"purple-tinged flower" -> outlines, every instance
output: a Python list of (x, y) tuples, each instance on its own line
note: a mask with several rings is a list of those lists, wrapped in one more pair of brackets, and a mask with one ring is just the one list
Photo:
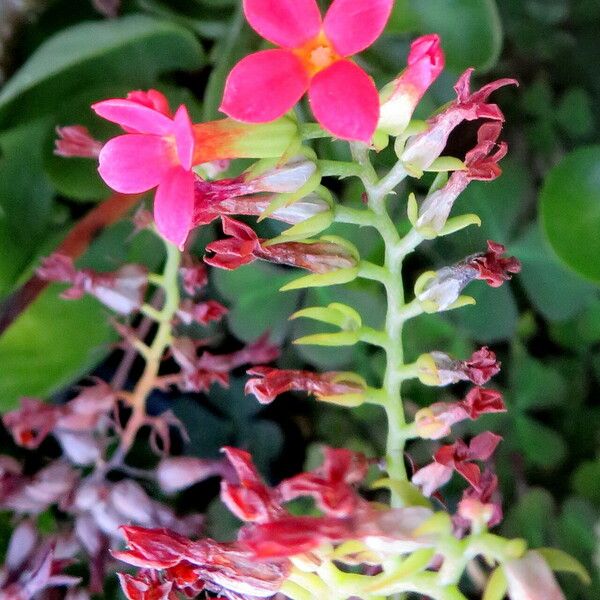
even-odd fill
[(179, 308), (176, 313), (181, 322), (188, 326), (193, 323), (197, 323), (205, 326), (212, 322), (219, 321), (228, 313), (228, 309), (218, 302), (214, 300), (210, 300), (196, 303), (191, 299), (187, 299), (182, 301)]
[(93, 295), (101, 302), (116, 312), (122, 314), (128, 314), (139, 309), (143, 303), (147, 286), (147, 269), (140, 265), (127, 264), (116, 271), (108, 273), (101, 273), (88, 269), (77, 270), (71, 258), (60, 254), (54, 254), (44, 259), (37, 271), (38, 276), (44, 280), (68, 283), (73, 286), (61, 294), (62, 299), (79, 299), (86, 293)]
[(223, 475), (224, 471), (224, 461), (220, 459), (204, 459), (188, 456), (181, 456), (177, 457), (166, 457), (161, 460), (156, 469), (156, 479), (162, 491), (170, 494), (187, 488), (199, 482), (217, 475)]

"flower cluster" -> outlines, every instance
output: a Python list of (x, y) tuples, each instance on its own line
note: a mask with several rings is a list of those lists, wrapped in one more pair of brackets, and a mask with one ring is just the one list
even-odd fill
[[(195, 124), (184, 104), (173, 111), (166, 96), (154, 89), (94, 103), (95, 114), (122, 127), (122, 135), (100, 142), (80, 125), (58, 128), (57, 155), (98, 159), (100, 176), (114, 191), (135, 196), (155, 189), (153, 215), (141, 208), (134, 217), (135, 228), (155, 231), (165, 242), (164, 271), (152, 274), (144, 265), (125, 265), (110, 273), (77, 267), (71, 257), (57, 252), (41, 262), (37, 277), (69, 286), (61, 295), (70, 300), (89, 294), (119, 315), (112, 323), (121, 337), (122, 360), (111, 382), (94, 379), (63, 404), (53, 405), (28, 397), (2, 420), (18, 447), (41, 450), (49, 437), (62, 449), (33, 474), (10, 456), (0, 456), (0, 507), (14, 512), (18, 521), (0, 577), (0, 595), (22, 600), (54, 586), (69, 586), (68, 600), (85, 598), (86, 590), (63, 570), (78, 556), (87, 555), (90, 565), (88, 592), (101, 591), (105, 575), (120, 561), (140, 571), (118, 575), (128, 600), (170, 600), (210, 593), (229, 600), (260, 598), (374, 598), (410, 594), (442, 600), (464, 598), (459, 586), (474, 559), (487, 597), (535, 600), (563, 599), (550, 568), (561, 568), (561, 560), (547, 560), (547, 549), (530, 550), (522, 539), (505, 539), (489, 531), (502, 520), (502, 505), (492, 458), (502, 438), (489, 430), (470, 437), (457, 424), (507, 410), (501, 392), (487, 386), (501, 366), (495, 352), (484, 345), (462, 360), (436, 348), (420, 355), (413, 364), (404, 363), (403, 326), (409, 320), (475, 303), (463, 290), (477, 279), (496, 289), (520, 272), (520, 262), (502, 244), (489, 240), (486, 250), (420, 275), (407, 301), (402, 284), (404, 259), (422, 243), (482, 222), (477, 215), (452, 215), (459, 196), (473, 181), (488, 182), (499, 177), (508, 146), (501, 138), (504, 115), (490, 95), (516, 81), (502, 78), (471, 92), (472, 69), (467, 69), (455, 83), (456, 98), (424, 122), (412, 120), (415, 109), (444, 68), (443, 40), (431, 33), (412, 42), (405, 70), (380, 90), (352, 57), (372, 45), (384, 30), (394, 5), (393, 0), (334, 0), (323, 17), (315, 0), (242, 0), (248, 24), (273, 47), (244, 57), (227, 76), (221, 108), (227, 119)], [(268, 485), (248, 451), (226, 445), (220, 459), (170, 455), (172, 433), (187, 441), (186, 426), (169, 409), (154, 415), (148, 403), (152, 393), (210, 394), (214, 383), (227, 387), (231, 370), (247, 367), (245, 393), (268, 405), (284, 394), (301, 392), (346, 408), (372, 404), (388, 418), (387, 439), (378, 459), (344, 448), (324, 447), (322, 465)], [(382, 368), (322, 372), (270, 366), (281, 354), (267, 334), (241, 348), (215, 353), (212, 337), (198, 335), (198, 327), (218, 327), (228, 311), (219, 301), (206, 297), (209, 279), (205, 265), (232, 271), (258, 260), (309, 272), (281, 289), (323, 288), (363, 280), (384, 292), (388, 307), (384, 325), (376, 328), (354, 308), (340, 302), (301, 308), (291, 318), (307, 318), (337, 330), (302, 337), (294, 343), (335, 347), (367, 344)], [(202, 515), (180, 515), (148, 494), (153, 486), (168, 496), (210, 478), (220, 479), (220, 500), (242, 524), (233, 540), (220, 541), (204, 536)], [(408, 177), (420, 179), (427, 170), (438, 174), (422, 201), (409, 194), (406, 223), (400, 224), (387, 202), (401, 202), (393, 192)], [(325, 233), (333, 222), (375, 229), (383, 250), (366, 257), (347, 239)], [(445, 400), (405, 411), (402, 401), (403, 383), (409, 380), (445, 388)], [(322, 181), (328, 177), (358, 177), (364, 188), (364, 207), (352, 208), (338, 201)], [(444, 156), (450, 135), (465, 121), (477, 122), (477, 140), (463, 157)], [(327, 136), (348, 141), (352, 162), (320, 159), (309, 140)], [(133, 468), (126, 459), (145, 426), (159, 463), (148, 469)], [(59, 533), (38, 540), (31, 518), (57, 506), (68, 522)], [(205, 243), (204, 265), (192, 252), (193, 230), (220, 220), (223, 234)], [(386, 147), (392, 137), (397, 163), (383, 175), (371, 161), (372, 152)], [(270, 240), (256, 232), (253, 218), (278, 220), (280, 235)], [(431, 462), (418, 466), (407, 443), (431, 444)], [(304, 123), (292, 110), (306, 92), (315, 123)], [(463, 490), (458, 498), (445, 487), (455, 475)], [(242, 172), (232, 160), (257, 159)], [(140, 375), (131, 368), (138, 357), (144, 360)]]

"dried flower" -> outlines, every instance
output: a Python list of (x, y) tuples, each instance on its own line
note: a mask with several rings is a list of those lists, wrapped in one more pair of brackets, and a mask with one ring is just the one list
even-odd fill
[(116, 312), (123, 314), (128, 314), (139, 309), (143, 303), (147, 286), (147, 269), (141, 265), (127, 264), (115, 272), (101, 273), (88, 269), (77, 270), (71, 258), (60, 254), (53, 254), (43, 260), (37, 271), (38, 276), (44, 280), (68, 283), (73, 286), (61, 294), (62, 299), (79, 299), (86, 293), (93, 295), (101, 302)]
[(470, 82), (473, 69), (469, 68), (461, 75), (455, 87), (457, 99), (444, 110), (428, 121), (428, 130), (409, 139), (400, 159), (411, 168), (420, 171), (426, 170), (442, 152), (446, 146), (449, 135), (461, 122), (479, 119), (486, 119), (503, 122), (504, 117), (498, 106), (487, 102), (489, 96), (498, 89), (507, 85), (518, 85), (514, 79), (500, 79), (484, 86), (476, 92), (470, 92)]
[(283, 370), (266, 367), (254, 367), (247, 371), (248, 374), (258, 376), (248, 380), (245, 387), (246, 394), (254, 394), (260, 403), (267, 404), (273, 401), (278, 395), (291, 391), (303, 391), (314, 394), (320, 401), (335, 401), (349, 395), (362, 395), (365, 390), (365, 386), (359, 382), (356, 378), (341, 372), (335, 372), (315, 373), (307, 371), (289, 370)]

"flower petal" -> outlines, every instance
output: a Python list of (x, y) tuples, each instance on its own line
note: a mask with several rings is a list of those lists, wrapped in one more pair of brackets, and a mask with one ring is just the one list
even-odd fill
[(326, 35), (333, 44), (338, 53), (345, 57), (358, 53), (372, 44), (382, 33), (393, 8), (393, 0), (334, 0), (327, 13), (324, 20), (324, 30)]
[(99, 116), (105, 119), (118, 124), (127, 131), (133, 133), (143, 133), (160, 135), (164, 135), (170, 133), (174, 122), (166, 115), (152, 108), (143, 105), (135, 101), (124, 99), (110, 99), (93, 104), (91, 107)]
[(109, 140), (103, 147), (99, 156), (99, 172), (103, 180), (114, 190), (121, 193), (138, 193), (147, 191), (157, 186), (171, 166), (168, 157), (168, 146), (166, 141), (159, 136), (140, 134), (127, 134)]
[(313, 113), (321, 125), (337, 137), (348, 140), (356, 140), (369, 143), (376, 128), (379, 117), (379, 96), (374, 84), (370, 77), (358, 66), (347, 60), (341, 60), (319, 73), (313, 78), (309, 90), (309, 98)]
[(173, 131), (176, 143), (178, 157), (184, 169), (190, 170), (192, 166), (195, 147), (195, 141), (193, 125), (185, 106), (181, 105), (174, 116), (173, 125)]
[(181, 249), (192, 227), (194, 204), (194, 174), (176, 165), (161, 181), (156, 194), (154, 204), (154, 214), (156, 225), (161, 235)]
[(244, 0), (243, 5), (245, 14), (249, 23), (256, 32), (269, 41), (285, 48), (296, 48), (318, 35), (321, 25), (321, 15), (315, 0)]
[(223, 100), (220, 110), (229, 116), (240, 121), (255, 123), (269, 122), (280, 117), (290, 110), (301, 97), (308, 87), (308, 78), (299, 59), (287, 50), (272, 49), (258, 52), (245, 57), (233, 68), (226, 82)]

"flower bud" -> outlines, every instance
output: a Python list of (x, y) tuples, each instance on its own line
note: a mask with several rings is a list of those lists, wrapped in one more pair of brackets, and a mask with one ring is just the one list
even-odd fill
[(72, 125), (74, 126), (57, 127), (56, 130), (58, 137), (55, 142), (55, 154), (62, 157), (98, 158), (102, 147), (102, 143), (92, 137), (87, 128), (79, 125)]
[(96, 463), (101, 456), (101, 451), (100, 444), (91, 433), (85, 432), (60, 431), (53, 432), (65, 455), (73, 464), (82, 466), (89, 465)]
[(433, 34), (420, 37), (413, 41), (408, 58), (408, 66), (396, 79), (385, 87), (380, 94), (382, 103), (378, 128), (394, 136), (400, 135), (406, 128), (418, 103), (431, 85), (437, 78), (443, 69), (445, 60), (438, 35)]

